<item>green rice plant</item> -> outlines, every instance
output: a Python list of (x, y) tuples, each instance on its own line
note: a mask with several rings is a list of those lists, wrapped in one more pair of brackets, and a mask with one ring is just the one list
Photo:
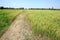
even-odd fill
[(60, 11), (56, 10), (31, 10), (29, 11), (31, 12), (26, 15), (27, 17), (28, 24), (29, 22), (32, 26), (32, 30), (34, 34), (41, 35), (39, 34), (44, 35), (49, 37), (53, 40), (60, 40)]

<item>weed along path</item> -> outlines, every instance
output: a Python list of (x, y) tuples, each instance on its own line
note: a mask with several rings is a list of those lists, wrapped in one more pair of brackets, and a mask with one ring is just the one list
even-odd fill
[(10, 27), (4, 34), (1, 38), (0, 40), (33, 40), (32, 37), (33, 39), (32, 35), (32, 31), (30, 29), (28, 24), (26, 23), (25, 18), (26, 15), (25, 14), (29, 11), (25, 11), (18, 16), (17, 17), (13, 23), (12, 23)]

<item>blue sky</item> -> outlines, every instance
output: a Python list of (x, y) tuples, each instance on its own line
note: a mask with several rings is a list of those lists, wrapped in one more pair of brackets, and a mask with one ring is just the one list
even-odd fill
[(15, 7), (15, 8), (19, 7), (32, 8), (49, 8), (53, 7), (56, 8), (60, 8), (60, 0), (0, 0), (0, 6), (11, 7)]

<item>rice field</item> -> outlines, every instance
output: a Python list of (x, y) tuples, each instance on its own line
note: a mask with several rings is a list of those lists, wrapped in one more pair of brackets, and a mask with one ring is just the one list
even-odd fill
[(34, 34), (39, 36), (40, 35), (44, 36), (42, 35), (44, 35), (51, 38), (51, 40), (60, 40), (60, 11), (56, 10), (29, 10), (29, 13), (25, 16), (27, 16), (27, 21), (30, 25), (32, 29), (33, 33)]
[[(48, 37), (52, 40), (60, 40), (60, 10), (28, 10), (27, 14), (26, 15), (26, 20), (27, 22), (30, 26), (34, 35), (37, 35), (39, 38), (39, 35), (43, 36), (47, 36)], [(17, 16), (18, 15), (22, 12), (25, 12), (22, 10), (0, 10), (0, 38), (4, 32), (8, 29), (10, 25)]]
[(8, 10), (10, 9), (6, 10), (2, 9), (4, 10), (0, 10), (0, 38), (4, 32), (9, 28), (9, 26), (13, 21), (16, 17), (16, 16), (22, 12), (22, 10)]

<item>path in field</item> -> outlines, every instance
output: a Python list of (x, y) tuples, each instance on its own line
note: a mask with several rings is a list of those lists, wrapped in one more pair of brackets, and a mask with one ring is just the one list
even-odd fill
[(25, 20), (25, 16), (26, 12), (28, 12), (29, 11), (25, 11), (25, 12), (21, 13), (11, 25), (10, 27), (6, 32), (1, 38), (1, 40), (34, 40), (31, 38), (33, 38), (31, 34), (32, 34), (32, 32), (29, 28), (29, 26), (26, 22)]
[(25, 11), (18, 16), (17, 17), (13, 23), (12, 23), (10, 27), (6, 32), (5, 34), (4, 32), (4, 34), (1, 38), (0, 40), (51, 40), (45, 36), (42, 37), (40, 36), (41, 37), (35, 36), (32, 34), (32, 30), (31, 30), (29, 25), (28, 24), (25, 19), (26, 18), (26, 14), (30, 11)]

